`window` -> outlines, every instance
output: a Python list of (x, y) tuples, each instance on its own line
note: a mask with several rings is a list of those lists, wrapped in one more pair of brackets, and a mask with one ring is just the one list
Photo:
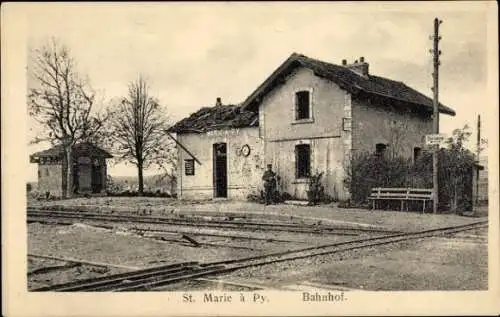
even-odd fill
[(42, 176), (41, 170), (39, 168), (38, 173), (38, 178), (41, 178)]
[(48, 175), (49, 177), (49, 170), (47, 167), (45, 171), (47, 172), (45, 173), (47, 177)]
[(296, 92), (295, 97), (295, 118), (296, 120), (309, 119), (311, 118), (310, 107), (310, 92), (308, 91), (298, 91), (300, 92)]
[(421, 148), (419, 147), (414, 147), (413, 154), (414, 162), (418, 160), (418, 159), (421, 155)]
[(195, 170), (194, 159), (186, 159), (185, 161), (184, 159), (185, 167), (185, 175), (190, 176), (196, 175), (195, 174)]
[(385, 155), (386, 149), (387, 149), (387, 145), (385, 144), (379, 143), (377, 144), (376, 145), (376, 149), (375, 153), (376, 155), (381, 156)]
[(310, 146), (309, 144), (299, 144), (301, 145), (296, 145), (295, 149), (296, 155), (296, 178), (306, 178), (310, 176), (311, 163)]

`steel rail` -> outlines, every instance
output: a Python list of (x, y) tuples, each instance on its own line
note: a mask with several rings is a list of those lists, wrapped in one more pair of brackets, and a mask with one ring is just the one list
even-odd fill
[[(280, 262), (296, 260), (358, 249), (412, 240), (446, 234), (451, 234), (467, 230), (475, 229), (487, 226), (487, 221), (483, 221), (465, 225), (434, 229), (413, 233), (398, 234), (382, 237), (376, 237), (332, 244), (308, 248), (292, 251), (282, 252), (261, 256), (233, 260), (208, 263), (200, 266), (214, 267), (219, 265), (230, 264), (221, 269), (203, 273), (193, 274), (176, 278), (158, 279), (152, 282), (148, 281), (142, 284), (132, 285), (126, 285), (113, 291), (133, 291), (145, 289), (152, 289), (184, 280), (215, 274), (219, 275), (246, 268), (272, 264)], [(318, 251), (320, 249), (324, 250)]]
[[(401, 238), (400, 241), (416, 239), (454, 233), (483, 227), (487, 225), (487, 221), (481, 221), (463, 225), (438, 228), (408, 233), (401, 233), (390, 235), (365, 238), (321, 245), (308, 247), (295, 250), (278, 252), (270, 254), (254, 256), (245, 258), (213, 262), (200, 265), (209, 265), (230, 264), (246, 262), (253, 260), (258, 260), (276, 256), (276, 257), (303, 252), (312, 251), (334, 247), (336, 247), (358, 243)], [(390, 241), (384, 244), (393, 243)]]
[[(250, 236), (229, 234), (225, 234), (207, 233), (185, 230), (173, 229), (169, 230), (165, 229), (149, 228), (131, 227), (126, 229), (128, 229), (139, 234), (146, 232), (156, 232), (178, 234), (188, 234), (192, 236), (220, 237), (225, 238), (245, 240), (257, 240), (269, 242), (298, 243), (309, 243), (299, 240), (293, 240), (270, 238)], [(32, 216), (27, 219), (27, 223), (33, 223), (35, 222), (44, 224), (59, 225), (71, 225), (75, 223), (73, 221), (63, 220), (54, 220), (56, 219), (49, 220), (45, 217), (41, 215), (39, 219), (35, 216)], [(98, 219), (87, 219), (92, 226), (112, 230), (116, 228), (114, 226), (110, 225), (97, 224)], [(357, 234), (347, 234), (338, 234), (340, 235), (353, 236), (357, 236)]]
[[(185, 272), (166, 272), (164, 268), (159, 268), (156, 273), (137, 271), (129, 274), (136, 274), (133, 281), (126, 283), (119, 283), (113, 279), (113, 276), (107, 277), (112, 281), (100, 283), (98, 288), (84, 288), (88, 291), (92, 290), (107, 291), (125, 291), (148, 290), (186, 280), (194, 279), (210, 275), (218, 275), (246, 268), (271, 264), (281, 262), (301, 259), (359, 249), (425, 238), (442, 235), (452, 234), (464, 231), (482, 228), (487, 226), (487, 221), (480, 221), (478, 222), (456, 226), (432, 229), (423, 231), (382, 236), (354, 240), (288, 251), (273, 253), (265, 255), (222, 261), (208, 263), (199, 265), (199, 268), (194, 268)], [(56, 286), (44, 290), (67, 291), (75, 288), (69, 288), (64, 285)], [(95, 286), (95, 280), (87, 282)]]
[(114, 283), (143, 277), (164, 272), (173, 272), (177, 270), (198, 266), (199, 262), (186, 262), (161, 266), (129, 272), (116, 274), (107, 276), (89, 279), (75, 281), (67, 283), (52, 285), (32, 290), (34, 291), (72, 291), (88, 289), (104, 285), (108, 283)]
[(348, 235), (354, 232), (381, 233), (387, 234), (396, 232), (385, 230), (360, 228), (334, 227), (319, 225), (281, 223), (234, 222), (236, 221), (223, 221), (189, 220), (161, 217), (154, 217), (125, 215), (107, 215), (85, 212), (48, 211), (28, 209), (28, 216), (38, 216), (60, 218), (95, 219), (105, 220), (117, 222), (128, 222), (133, 221), (143, 223), (166, 224), (175, 225), (196, 226), (200, 226), (222, 228), (247, 229), (254, 229), (261, 230), (294, 232), (305, 233)]
[[(178, 231), (156, 230), (152, 230), (140, 229), (138, 230), (134, 228), (130, 230), (139, 234), (149, 232), (167, 233), (178, 236), (178, 239), (172, 238), (167, 238), (161, 235), (155, 236), (145, 236), (144, 238), (152, 239), (160, 241), (171, 242), (175, 243), (179, 245), (190, 247), (203, 247), (201, 246), (224, 248), (240, 249), (244, 250), (259, 251), (259, 250), (254, 248), (229, 244), (220, 244), (208, 242), (200, 242), (186, 238), (186, 234), (184, 234)], [(28, 218), (28, 223), (38, 222), (39, 223), (57, 225), (71, 225), (74, 223), (67, 221), (55, 221), (47, 220), (43, 217), (39, 218), (35, 217)], [(109, 226), (92, 224), (92, 226), (106, 229), (111, 230), (115, 228), (113, 226)], [(204, 234), (190, 234), (192, 235), (205, 236)], [(288, 241), (289, 243), (294, 242), (292, 241)], [(92, 220), (96, 219), (89, 219)]]

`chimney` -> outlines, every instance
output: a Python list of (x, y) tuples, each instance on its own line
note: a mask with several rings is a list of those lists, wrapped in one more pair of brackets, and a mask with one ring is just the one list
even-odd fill
[(343, 59), (342, 64), (343, 66), (348, 68), (359, 75), (364, 77), (368, 77), (369, 73), (369, 64), (366, 62), (364, 57), (360, 57), (358, 62), (358, 60), (351, 64), (344, 64), (344, 60)]
[(216, 102), (215, 106), (222, 106), (221, 98), (219, 97), (216, 98)]
[(342, 66), (346, 66), (347, 65), (347, 61), (348, 60), (344, 59), (342, 61)]

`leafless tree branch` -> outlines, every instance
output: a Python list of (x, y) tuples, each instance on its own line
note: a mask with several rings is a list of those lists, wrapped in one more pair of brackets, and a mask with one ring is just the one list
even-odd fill
[(150, 95), (148, 82), (140, 75), (137, 80), (128, 84), (128, 96), (117, 102), (111, 107), (109, 124), (110, 138), (117, 158), (133, 164), (137, 166), (138, 172), (139, 193), (143, 194), (143, 170), (148, 167), (154, 165), (161, 168), (166, 164), (175, 165), (173, 157), (175, 156), (172, 143), (162, 130), (168, 127), (168, 122), (165, 109)]

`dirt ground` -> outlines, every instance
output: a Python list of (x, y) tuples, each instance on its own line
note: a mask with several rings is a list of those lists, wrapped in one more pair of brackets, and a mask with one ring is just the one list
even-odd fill
[(488, 253), (486, 241), (486, 233), (482, 231), (480, 241), (475, 238), (461, 238), (462, 234), (454, 237), (425, 239), (374, 248), (350, 251), (343, 253), (269, 265), (259, 268), (253, 268), (241, 270), (221, 278), (230, 279), (267, 281), (267, 285), (274, 287), (307, 282), (318, 283), (324, 285), (345, 287), (352, 289), (380, 291), (391, 290), (482, 290), (488, 289)]
[[(45, 225), (37, 223), (28, 224), (28, 253), (33, 254), (66, 258), (73, 258), (102, 263), (117, 264), (133, 268), (138, 267), (144, 267), (161, 264), (171, 264), (190, 261), (209, 262), (216, 261), (222, 258), (236, 258), (248, 256), (249, 251), (240, 249), (207, 247), (203, 246), (199, 248), (181, 245), (166, 241), (160, 241), (136, 236), (126, 232), (118, 232), (79, 224), (68, 226)], [(266, 251), (262, 250), (254, 252), (258, 254)]]

